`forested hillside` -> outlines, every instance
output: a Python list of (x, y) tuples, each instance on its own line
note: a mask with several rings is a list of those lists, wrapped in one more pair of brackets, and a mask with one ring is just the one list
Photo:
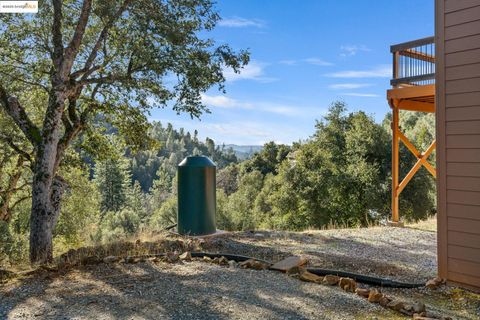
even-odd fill
[[(383, 124), (378, 124), (369, 116), (362, 112), (347, 113), (344, 103), (338, 102), (332, 105), (327, 115), (318, 121), (310, 139), (303, 143), (296, 143), (290, 146), (268, 143), (249, 159), (240, 162), (232, 149), (217, 145), (210, 139), (199, 141), (197, 132), (192, 133), (174, 129), (171, 124), (152, 123), (148, 131), (151, 148), (135, 151), (111, 128), (104, 138), (109, 142), (108, 152), (100, 156), (90, 155), (85, 162), (86, 153), (71, 152), (71, 168), (63, 173), (69, 187), (54, 236), (55, 252), (61, 252), (73, 247), (116, 240), (144, 232), (153, 232), (176, 222), (176, 166), (186, 155), (207, 155), (217, 163), (217, 228), (229, 230), (269, 229), (302, 230), (308, 228), (321, 228), (333, 225), (348, 226), (364, 226), (380, 222), (389, 216), (389, 210), (391, 153), (388, 114)], [(28, 259), (28, 232), (30, 205), (29, 196), (31, 192), (28, 182), (32, 177), (5, 153), (2, 159), (2, 204), (9, 204), (8, 211), (5, 205), (0, 224), (0, 264)], [(428, 172), (421, 170), (402, 195), (401, 210), (405, 219), (416, 220), (435, 213), (434, 183)], [(434, 135), (434, 122), (430, 115), (406, 113), (402, 116), (402, 127), (408, 136), (419, 148), (425, 147)], [(401, 148), (403, 176), (416, 161), (406, 148)], [(9, 150), (8, 144), (3, 143), (2, 148)]]

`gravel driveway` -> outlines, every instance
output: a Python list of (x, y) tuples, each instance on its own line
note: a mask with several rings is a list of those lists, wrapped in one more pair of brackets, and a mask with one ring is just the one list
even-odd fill
[[(345, 292), (336, 287), (303, 282), (283, 274), (271, 271), (258, 271), (218, 265), (205, 262), (200, 259), (189, 262), (173, 263), (147, 261), (135, 264), (103, 264), (74, 268), (53, 273), (48, 272), (32, 277), (11, 281), (0, 287), (0, 319), (252, 319), (402, 319), (402, 316), (354, 294)], [(246, 254), (274, 261), (291, 254), (302, 254), (309, 258), (312, 265), (386, 276), (398, 280), (423, 281), (435, 275), (435, 233), (405, 228), (370, 228), (361, 229), (314, 231), (306, 233), (276, 232), (236, 233), (225, 237), (208, 239), (200, 244), (203, 250)], [(455, 288), (447, 287), (436, 291), (421, 289), (410, 290), (384, 289), (384, 293), (410, 302), (421, 301), (427, 303), (427, 309), (438, 315), (448, 315), (455, 319), (478, 319), (480, 314), (480, 296)]]

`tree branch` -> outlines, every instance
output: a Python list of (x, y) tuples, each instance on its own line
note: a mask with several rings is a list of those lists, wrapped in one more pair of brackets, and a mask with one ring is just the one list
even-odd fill
[(57, 71), (59, 71), (62, 63), (64, 47), (63, 49), (62, 23), (63, 17), (62, 9), (63, 3), (62, 5), (62, 0), (53, 0), (53, 7), (54, 11), (52, 29), (52, 39), (54, 47), (53, 50), (53, 55), (52, 59), (55, 67)]
[[(101, 46), (103, 41), (106, 37), (110, 28), (114, 25), (115, 21), (119, 18), (133, 0), (125, 0), (117, 11), (105, 25), (101, 32), (84, 65), (83, 70), (89, 70), (93, 64), (96, 58), (97, 53)], [(82, 79), (86, 78), (85, 74)]]
[(28, 116), (24, 108), (19, 103), (17, 97), (9, 96), (1, 84), (0, 85), (0, 104), (2, 104), (4, 108), (9, 115), (31, 143), (35, 146), (40, 140), (40, 130), (33, 123)]
[(2, 137), (15, 152), (26, 159), (30, 162), (32, 163), (32, 159), (30, 154), (15, 144), (12, 139), (8, 137), (2, 136)]
[(68, 46), (65, 50), (63, 61), (63, 70), (62, 70), (65, 74), (69, 73), (79, 49), (81, 42), (83, 38), (88, 21), (91, 10), (92, 0), (84, 0), (83, 3), (81, 12), (76, 27), (74, 34)]

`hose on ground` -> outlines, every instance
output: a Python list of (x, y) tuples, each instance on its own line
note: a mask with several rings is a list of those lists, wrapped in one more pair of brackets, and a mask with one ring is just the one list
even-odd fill
[[(308, 271), (319, 276), (331, 275), (335, 275), (341, 277), (346, 277), (351, 278), (358, 282), (370, 285), (378, 286), (382, 287), (399, 288), (417, 288), (425, 286), (423, 283), (413, 283), (399, 282), (394, 280), (382, 278), (381, 277), (369, 276), (355, 273), (338, 270), (327, 269), (317, 268), (307, 268), (307, 272)], [(237, 262), (243, 262), (252, 259), (272, 266), (272, 263), (268, 261), (251, 257), (241, 255), (222, 253), (191, 252), (192, 257), (200, 258), (206, 256), (213, 259), (215, 258), (219, 258), (223, 256), (229, 260), (233, 260)]]

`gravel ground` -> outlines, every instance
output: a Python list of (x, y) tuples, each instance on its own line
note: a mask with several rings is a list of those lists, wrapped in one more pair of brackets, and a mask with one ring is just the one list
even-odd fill
[[(36, 276), (16, 279), (0, 286), (0, 319), (350, 319), (402, 319), (400, 315), (336, 287), (304, 282), (277, 272), (248, 270), (221, 266), (197, 260), (190, 262), (174, 263), (148, 261), (135, 264), (103, 264), (81, 267), (54, 272), (45, 272)], [(397, 280), (422, 281), (435, 275), (435, 233), (405, 228), (370, 228), (364, 229), (314, 231), (306, 233), (280, 233), (276, 232), (236, 233), (225, 237), (207, 239), (201, 245), (204, 250), (250, 255), (275, 261), (292, 253), (306, 255), (310, 260), (309, 264), (319, 266), (387, 276)], [(453, 287), (445, 287), (436, 291), (421, 289), (410, 290), (384, 289), (385, 294), (408, 301), (421, 301), (427, 303), (427, 309), (437, 315), (447, 315), (455, 319), (480, 319), (480, 296)]]

